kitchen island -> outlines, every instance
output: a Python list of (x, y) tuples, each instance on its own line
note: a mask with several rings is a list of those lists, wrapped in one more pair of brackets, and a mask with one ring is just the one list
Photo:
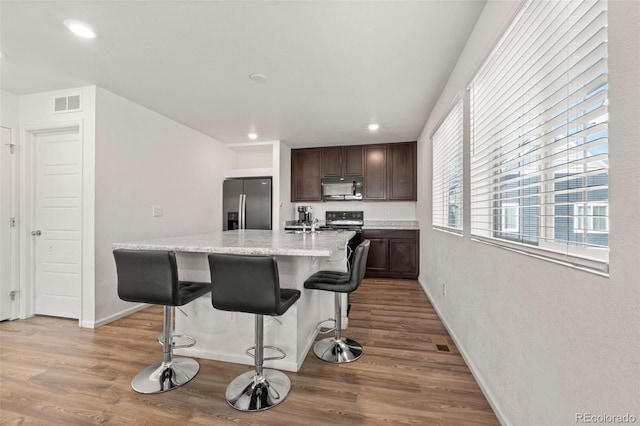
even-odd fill
[[(154, 250), (176, 251), (179, 280), (203, 281), (210, 282), (210, 274), (207, 253), (225, 253), (247, 255), (271, 255), (277, 258), (281, 287), (301, 290), (301, 297), (282, 317), (265, 317), (264, 328), (264, 344), (279, 347), (287, 353), (287, 357), (281, 360), (266, 361), (264, 366), (291, 371), (298, 371), (316, 337), (316, 326), (318, 322), (333, 317), (333, 293), (303, 289), (303, 282), (317, 270), (347, 271), (347, 256), (346, 249), (349, 239), (356, 234), (352, 231), (328, 231), (310, 234), (305, 234), (282, 231), (252, 230), (235, 230), (222, 232), (118, 243), (113, 245), (113, 249)], [(208, 294), (176, 310), (175, 333), (190, 335), (198, 341), (194, 347), (175, 350), (175, 354), (252, 365), (254, 360), (245, 354), (246, 349), (254, 345), (254, 316), (250, 314), (221, 311), (212, 308), (211, 299)], [(343, 325), (346, 324), (346, 302), (343, 314)], [(265, 357), (271, 356), (270, 351), (265, 350)]]

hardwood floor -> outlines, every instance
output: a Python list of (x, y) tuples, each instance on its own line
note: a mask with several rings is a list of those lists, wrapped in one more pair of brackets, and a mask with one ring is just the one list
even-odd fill
[[(114, 425), (237, 424), (273, 425), (349, 425), (390, 424), (445, 425), (495, 425), (499, 423), (417, 281), (369, 279), (352, 295), (348, 330), (343, 334), (363, 344), (365, 353), (359, 360), (350, 364), (334, 365), (319, 360), (310, 351), (299, 373), (287, 372), (292, 382), (292, 390), (286, 401), (271, 410), (255, 413), (241, 413), (227, 405), (224, 396), (227, 383), (251, 367), (201, 359), (199, 376), (185, 386), (168, 393), (152, 395), (137, 394), (130, 387), (130, 380), (144, 366), (161, 359), (161, 349), (155, 338), (162, 325), (162, 309), (155, 306), (94, 330), (78, 328), (77, 321), (38, 316), (25, 320), (0, 323), (0, 425), (81, 425), (104, 424)], [(450, 352), (439, 352), (433, 342), (438, 343)]]

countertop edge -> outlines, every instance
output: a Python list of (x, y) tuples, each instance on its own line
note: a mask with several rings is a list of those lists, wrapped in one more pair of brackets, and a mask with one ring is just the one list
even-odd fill
[(391, 220), (387, 221), (383, 220), (374, 220), (368, 221), (366, 219), (362, 228), (364, 230), (420, 230), (418, 221), (405, 220), (401, 220), (395, 221)]
[(225, 247), (203, 247), (189, 246), (150, 244), (122, 243), (114, 243), (111, 248), (116, 249), (143, 250), (162, 250), (189, 253), (213, 253), (232, 254), (255, 255), (295, 256), (307, 256), (330, 257), (335, 251), (341, 249), (337, 247), (332, 250), (319, 250), (297, 249), (287, 249), (275, 250), (264, 248)]
[[(214, 253), (248, 255), (283, 256), (314, 257), (331, 257), (337, 252), (344, 249), (346, 242), (356, 233), (352, 231), (345, 232), (344, 237), (337, 240), (326, 240), (322, 237), (318, 237), (318, 245), (314, 243), (315, 235), (311, 236), (311, 241), (303, 242), (305, 236), (286, 235), (282, 233), (285, 240), (281, 242), (277, 235), (273, 240), (273, 234), (280, 235), (280, 231), (243, 230), (239, 231), (218, 232), (171, 237), (115, 242), (110, 245), (113, 249), (170, 251), (188, 253)], [(299, 248), (296, 241), (299, 237), (302, 241)], [(332, 236), (328, 232), (326, 236)]]

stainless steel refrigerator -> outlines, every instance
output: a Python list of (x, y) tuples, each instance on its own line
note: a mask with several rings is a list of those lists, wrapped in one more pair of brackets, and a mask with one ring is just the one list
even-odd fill
[(223, 230), (244, 229), (264, 229), (268, 230), (272, 229), (272, 178), (245, 178), (243, 179), (226, 179), (223, 183)]

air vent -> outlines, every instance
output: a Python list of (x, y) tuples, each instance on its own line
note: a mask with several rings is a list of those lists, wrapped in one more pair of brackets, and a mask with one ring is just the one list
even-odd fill
[(76, 112), (82, 110), (81, 101), (80, 95), (69, 95), (71, 96), (60, 97), (54, 98), (54, 112), (59, 113)]
[(442, 336), (430, 336), (431, 341), (434, 347), (437, 352), (446, 353), (458, 353), (455, 347), (448, 337)]
[(67, 110), (67, 97), (62, 97), (58, 98), (55, 98), (55, 102), (54, 111), (57, 112), (62, 112)]
[(451, 352), (448, 345), (438, 344), (436, 344), (436, 349), (440, 352)]

